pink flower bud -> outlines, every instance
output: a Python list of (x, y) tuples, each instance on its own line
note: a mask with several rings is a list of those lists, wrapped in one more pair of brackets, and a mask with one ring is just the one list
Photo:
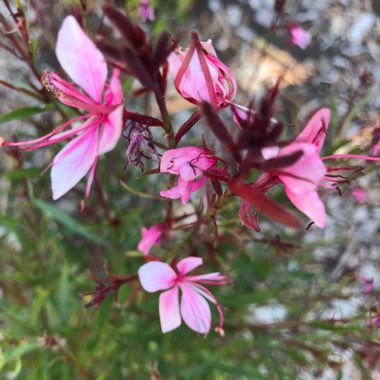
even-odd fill
[(231, 72), (218, 58), (210, 40), (206, 42), (200, 42), (197, 35), (193, 32), (190, 45), (186, 50), (178, 49), (168, 56), (169, 70), (175, 81), (175, 85), (178, 92), (191, 103), (195, 104), (199, 104), (203, 101), (207, 101), (218, 109), (226, 107), (236, 94), (237, 88), (237, 84), (235, 79)]
[(301, 49), (305, 49), (311, 42), (311, 34), (307, 31), (305, 30), (297, 24), (294, 23), (289, 26), (289, 28), (291, 43), (301, 48)]

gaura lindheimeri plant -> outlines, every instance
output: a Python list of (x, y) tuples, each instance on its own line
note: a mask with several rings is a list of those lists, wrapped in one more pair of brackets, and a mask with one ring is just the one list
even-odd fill
[(167, 227), (168, 226), (164, 223), (160, 223), (162, 224), (155, 224), (150, 227), (150, 228), (146, 229), (144, 226), (141, 230), (142, 236), (142, 238), (138, 244), (138, 250), (144, 253), (144, 255), (149, 255), (150, 251), (151, 248), (155, 245), (159, 245), (163, 235)]
[(172, 199), (176, 199), (181, 198), (182, 203), (185, 204), (189, 201), (191, 193), (197, 191), (205, 185), (208, 177), (202, 176), (203, 171), (206, 171), (217, 164), (217, 159), (211, 155), (208, 151), (203, 148), (197, 147), (181, 147), (183, 148), (172, 149), (165, 152), (161, 158), (160, 169), (161, 173), (169, 173), (179, 175), (178, 181), (178, 185), (160, 193), (161, 196)]
[[(179, 261), (177, 265), (177, 274), (169, 264), (157, 261), (153, 261), (145, 264), (139, 269), (138, 274), (140, 282), (144, 290), (148, 292), (154, 292), (164, 290), (159, 299), (159, 312), (162, 332), (165, 333), (173, 330), (177, 328), (181, 325), (181, 316), (188, 327), (198, 333), (205, 334), (209, 332), (211, 325), (211, 312), (207, 300), (216, 305), (220, 319), (219, 327), (215, 330), (223, 335), (223, 315), (221, 307), (216, 299), (213, 295), (203, 284), (220, 285), (228, 283), (228, 278), (218, 272), (200, 275), (188, 275), (186, 274), (204, 263), (202, 258), (190, 256)], [(179, 288), (182, 293), (181, 301), (179, 304)]]
[(168, 60), (169, 66), (169, 70), (174, 79), (176, 89), (180, 94), (190, 102), (194, 104), (200, 104), (203, 100), (208, 102), (218, 109), (223, 108), (228, 106), (235, 96), (237, 91), (237, 84), (235, 79), (228, 67), (217, 58), (215, 50), (210, 39), (206, 42), (200, 42), (196, 33), (192, 33), (190, 45), (187, 49), (183, 50), (179, 48), (169, 55)]
[[(115, 146), (121, 134), (123, 122), (123, 98), (121, 85), (118, 78), (119, 72), (115, 70), (108, 86), (105, 84), (108, 74), (106, 61), (103, 55), (85, 33), (73, 16), (66, 16), (58, 33), (56, 52), (60, 64), (71, 79), (88, 94), (85, 94), (54, 73), (45, 71), (42, 81), (43, 85), (55, 95), (62, 103), (75, 108), (85, 110), (87, 114), (75, 118), (57, 128), (41, 138), (20, 142), (3, 142), (3, 145), (23, 147), (30, 150), (56, 143), (75, 136), (56, 156), (51, 164), (51, 175), (53, 199), (58, 199), (72, 188), (89, 172), (85, 195), (88, 196), (94, 178), (98, 157), (102, 154), (111, 151)], [(70, 125), (74, 125), (70, 130), (62, 131)], [(76, 123), (85, 120), (81, 125)]]

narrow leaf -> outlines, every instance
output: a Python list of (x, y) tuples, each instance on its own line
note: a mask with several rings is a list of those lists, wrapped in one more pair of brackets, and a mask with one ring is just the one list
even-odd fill
[(6, 123), (10, 121), (26, 118), (31, 116), (45, 111), (46, 109), (45, 108), (33, 107), (24, 107), (26, 108), (21, 108), (0, 116), (0, 124), (2, 124)]
[(99, 236), (88, 231), (88, 229), (62, 210), (46, 202), (41, 200), (35, 199), (33, 202), (44, 214), (54, 219), (58, 222), (65, 226), (70, 232), (80, 235), (86, 238), (95, 242), (100, 243), (104, 242)]
[(252, 188), (251, 186), (246, 184), (239, 180), (234, 180), (228, 185), (233, 193), (241, 197), (242, 199), (255, 206), (258, 211), (261, 212), (268, 217), (274, 220), (290, 227), (296, 228), (300, 228), (300, 223), (296, 217), (276, 203), (270, 199), (263, 193)]

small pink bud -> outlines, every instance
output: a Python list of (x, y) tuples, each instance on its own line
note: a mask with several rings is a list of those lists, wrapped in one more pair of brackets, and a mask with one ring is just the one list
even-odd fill
[(367, 197), (367, 191), (364, 189), (357, 187), (358, 188), (354, 188), (351, 193), (352, 195), (356, 200), (359, 204), (361, 204), (365, 202)]
[(165, 223), (161, 223), (163, 224), (156, 224), (147, 229), (144, 226), (141, 231), (142, 233), (142, 238), (139, 243), (137, 247), (139, 251), (143, 252), (145, 256), (150, 254), (149, 253), (151, 248), (155, 245), (159, 245), (161, 241), (163, 235), (165, 231), (166, 227)]
[(200, 42), (197, 35), (193, 32), (190, 45), (186, 50), (178, 49), (169, 55), (168, 60), (169, 70), (174, 79), (177, 91), (186, 99), (190, 102), (197, 105), (204, 101), (208, 102), (218, 109), (227, 107), (235, 96), (237, 91), (237, 83), (229, 68), (225, 65), (217, 58), (216, 53), (211, 41), (204, 42)]
[(311, 42), (311, 34), (307, 31), (297, 24), (294, 23), (289, 26), (289, 28), (291, 43), (301, 48), (301, 49), (305, 49)]
[(140, 3), (139, 8), (139, 12), (141, 20), (142, 21), (144, 22), (151, 21), (151, 22), (155, 20), (155, 13), (154, 9), (150, 4), (149, 0), (141, 0)]

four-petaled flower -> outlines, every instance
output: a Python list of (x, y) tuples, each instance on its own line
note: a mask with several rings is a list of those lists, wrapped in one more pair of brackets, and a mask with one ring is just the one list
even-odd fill
[[(88, 196), (95, 173), (98, 156), (113, 150), (122, 132), (123, 118), (123, 99), (121, 83), (118, 78), (119, 70), (114, 71), (109, 85), (105, 84), (107, 77), (107, 65), (103, 55), (85, 33), (73, 16), (67, 16), (64, 20), (58, 34), (56, 52), (59, 62), (69, 77), (89, 95), (83, 93), (57, 75), (51, 72), (45, 72), (41, 82), (49, 90), (63, 103), (69, 106), (87, 111), (86, 115), (80, 116), (65, 123), (41, 138), (20, 142), (4, 142), (3, 145), (25, 147), (30, 150), (56, 143), (75, 136), (55, 157), (51, 165), (51, 176), (53, 197), (55, 201), (71, 189), (89, 172), (85, 195)], [(80, 120), (87, 120), (83, 123), (73, 126), (70, 130), (61, 131), (65, 128)]]
[(160, 167), (160, 172), (175, 174), (179, 175), (178, 185), (168, 190), (159, 192), (161, 196), (172, 199), (176, 199), (181, 198), (183, 204), (187, 204), (190, 198), (191, 193), (196, 191), (205, 185), (208, 178), (204, 176), (200, 177), (203, 171), (206, 171), (216, 164), (217, 159), (208, 153), (208, 151), (203, 148), (197, 147), (184, 147), (182, 148), (172, 149), (165, 152), (162, 157)]
[(174, 79), (176, 90), (185, 98), (190, 102), (194, 104), (199, 104), (203, 101), (207, 101), (218, 109), (227, 107), (235, 96), (237, 91), (237, 84), (235, 79), (228, 67), (217, 58), (216, 53), (211, 41), (204, 42), (200, 42), (197, 35), (193, 32), (190, 45), (186, 50), (178, 49), (168, 56), (169, 70)]
[[(177, 328), (181, 325), (181, 317), (189, 328), (201, 334), (207, 334), (211, 326), (211, 313), (209, 305), (206, 300), (216, 305), (220, 318), (220, 323), (217, 331), (223, 334), (223, 315), (222, 310), (218, 302), (211, 292), (201, 284), (220, 285), (228, 283), (228, 278), (218, 272), (200, 275), (190, 276), (186, 274), (204, 263), (202, 258), (190, 256), (177, 262), (178, 275), (169, 264), (157, 261), (153, 261), (145, 264), (139, 269), (138, 274), (143, 289), (148, 292), (154, 292), (164, 290), (159, 299), (159, 312), (162, 332), (165, 333), (171, 331)], [(182, 292), (180, 305), (179, 302), (179, 288)]]

